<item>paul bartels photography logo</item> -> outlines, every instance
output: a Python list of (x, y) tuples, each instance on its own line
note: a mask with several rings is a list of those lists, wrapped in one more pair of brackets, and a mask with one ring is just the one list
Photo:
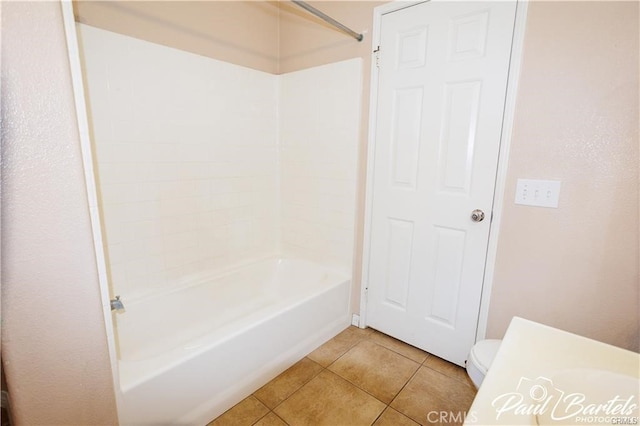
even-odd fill
[(582, 388), (579, 392), (562, 388), (562, 384), (554, 385), (552, 379), (541, 376), (534, 379), (523, 377), (519, 380), (516, 391), (499, 395), (491, 402), (496, 411), (496, 419), (500, 420), (508, 413), (525, 416), (534, 416), (539, 424), (614, 424), (637, 425), (639, 412), (638, 386), (634, 386), (635, 390), (629, 391), (629, 387), (606, 389), (596, 387), (590, 391)]

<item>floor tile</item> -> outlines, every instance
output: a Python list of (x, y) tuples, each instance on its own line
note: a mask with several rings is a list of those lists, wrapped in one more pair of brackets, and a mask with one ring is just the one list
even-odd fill
[(369, 393), (386, 404), (389, 404), (421, 365), (393, 351), (368, 340), (363, 340), (327, 368)]
[(372, 341), (388, 348), (416, 362), (421, 363), (430, 355), (428, 353), (408, 344), (382, 333), (378, 331), (374, 330), (371, 334), (368, 339)]
[(322, 366), (308, 358), (305, 357), (254, 393), (257, 398), (269, 408), (273, 409), (297, 390), (323, 370)]
[(473, 384), (468, 376), (467, 372), (464, 368), (433, 355), (431, 355), (426, 360), (423, 365), (430, 368), (442, 373), (450, 377), (458, 380), (468, 385), (473, 387)]
[(255, 422), (254, 426), (287, 426), (287, 424), (280, 418), (275, 414), (271, 412), (265, 416), (256, 423)]
[(324, 370), (281, 404), (273, 411), (287, 423), (298, 426), (323, 426), (350, 425), (348, 426), (371, 425), (385, 408), (385, 404), (328, 370)]
[(213, 421), (208, 424), (208, 426), (250, 426), (267, 414), (270, 410), (253, 396), (249, 396), (249, 397), (240, 402)]
[[(462, 419), (463, 413), (469, 409), (475, 395), (475, 389), (457, 380), (430, 368), (422, 366), (392, 402), (390, 406), (406, 416), (423, 425), (433, 425), (433, 418), (440, 418), (439, 413), (444, 412), (451, 413), (452, 417)], [(456, 422), (451, 422), (447, 424), (456, 424)]]
[(392, 408), (388, 407), (387, 408), (374, 424), (374, 426), (419, 426), (419, 424), (410, 419)]
[(356, 327), (350, 326), (339, 334), (309, 354), (307, 357), (325, 367), (329, 365), (358, 343), (369, 336), (374, 331), (368, 328), (364, 330)]

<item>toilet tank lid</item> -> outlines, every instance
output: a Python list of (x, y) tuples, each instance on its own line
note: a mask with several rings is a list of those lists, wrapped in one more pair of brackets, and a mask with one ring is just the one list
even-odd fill
[(472, 348), (471, 351), (473, 357), (479, 365), (484, 371), (488, 370), (492, 363), (498, 350), (502, 340), (494, 339), (488, 339), (477, 342)]

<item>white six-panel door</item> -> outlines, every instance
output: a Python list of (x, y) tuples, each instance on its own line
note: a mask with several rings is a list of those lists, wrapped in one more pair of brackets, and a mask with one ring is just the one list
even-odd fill
[[(475, 340), (488, 241), (516, 6), (516, 2), (479, 2), (431, 1), (383, 15), (381, 21), (377, 109), (373, 174), (369, 241), (367, 322), (370, 326), (462, 366)], [(486, 213), (483, 221), (474, 221), (470, 216), (476, 208)]]

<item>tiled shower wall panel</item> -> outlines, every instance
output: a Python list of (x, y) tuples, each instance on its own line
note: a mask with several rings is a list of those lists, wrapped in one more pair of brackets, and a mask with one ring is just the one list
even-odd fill
[(279, 235), (277, 193), (277, 76), (222, 62), (84, 25), (78, 24), (98, 176), (104, 228), (113, 291), (130, 300), (171, 286), (189, 282), (205, 273), (260, 256), (276, 253)]
[(280, 75), (280, 144), (282, 215), (282, 248), (285, 253), (307, 257), (348, 272), (352, 269), (354, 241), (355, 202), (361, 101), (361, 59), (354, 59)]

